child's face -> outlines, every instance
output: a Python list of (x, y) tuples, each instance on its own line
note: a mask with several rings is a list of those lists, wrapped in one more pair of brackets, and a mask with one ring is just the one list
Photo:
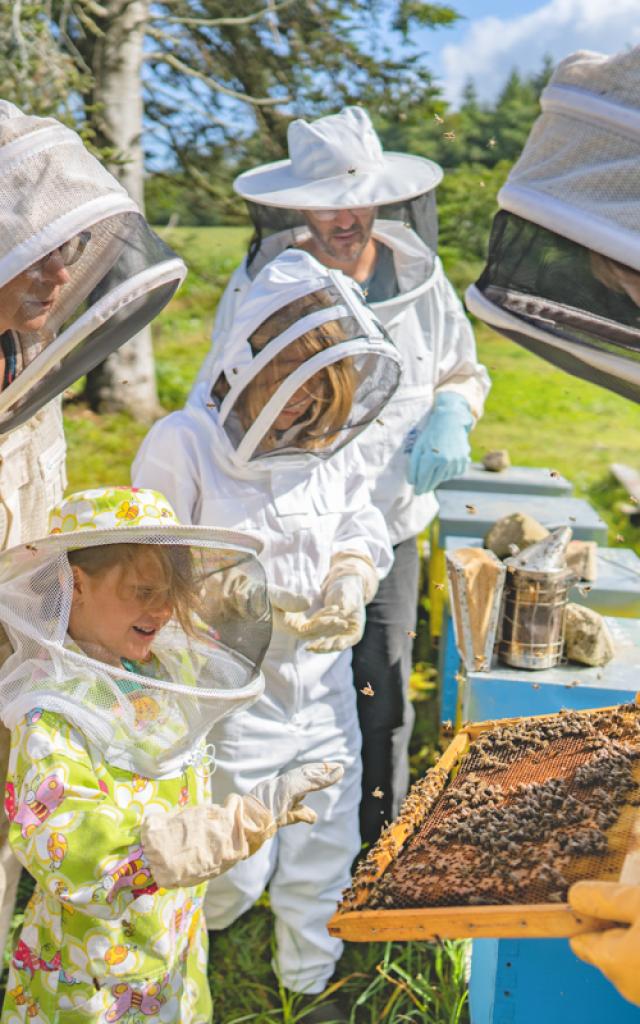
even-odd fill
[[(323, 381), (322, 370), (314, 375), (300, 388), (293, 394), (274, 421), (273, 425), (276, 430), (282, 431), (286, 430), (299, 420), (303, 418), (315, 399), (314, 390), (321, 394)], [(269, 399), (277, 389), (304, 361), (304, 356), (291, 355), (279, 359), (277, 364), (278, 376), (269, 389)]]
[(163, 590), (164, 580), (160, 566), (142, 556), (126, 567), (117, 565), (93, 577), (78, 567), (73, 567), (74, 589), (68, 634), (90, 655), (113, 664), (119, 664), (122, 658), (138, 661), (146, 659), (156, 636), (171, 618), (173, 609)]

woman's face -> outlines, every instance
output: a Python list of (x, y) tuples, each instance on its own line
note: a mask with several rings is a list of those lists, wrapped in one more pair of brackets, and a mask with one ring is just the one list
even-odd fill
[(142, 662), (149, 656), (154, 639), (171, 618), (173, 609), (166, 595), (165, 581), (161, 569), (154, 560), (142, 556), (126, 567), (118, 564), (93, 577), (77, 566), (73, 567), (74, 589), (68, 632), (72, 639), (90, 656), (111, 664), (119, 665), (122, 658)]
[(0, 288), (0, 333), (9, 330), (20, 332), (36, 332), (43, 329), (58, 298), (62, 287), (71, 279), (61, 254), (57, 251), (35, 264)]

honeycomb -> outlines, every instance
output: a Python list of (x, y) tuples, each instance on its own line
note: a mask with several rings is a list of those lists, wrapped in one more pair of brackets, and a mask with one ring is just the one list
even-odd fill
[[(411, 790), (397, 823), (384, 834), (355, 874), (352, 888), (345, 893), (341, 910), (418, 908), (486, 905), (564, 903), (570, 884), (583, 878), (617, 879), (630, 846), (640, 791), (640, 709), (634, 703), (599, 712), (565, 712), (544, 718), (529, 718), (486, 730), (470, 745), (453, 779), (437, 768)], [(404, 823), (409, 837), (399, 849), (393, 844), (398, 824)], [(381, 875), (379, 866), (389, 863)]]

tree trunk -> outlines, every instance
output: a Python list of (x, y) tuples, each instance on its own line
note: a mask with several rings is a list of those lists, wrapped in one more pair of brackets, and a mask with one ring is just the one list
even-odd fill
[[(142, 146), (143, 108), (141, 75), (145, 26), (149, 14), (150, 0), (107, 0), (108, 15), (99, 23), (104, 35), (95, 44), (93, 70), (95, 82), (93, 96), (94, 118), (97, 136), (101, 144), (109, 147), (123, 162), (115, 163), (110, 168), (144, 212), (144, 155)], [(152, 420), (159, 412), (151, 337), (151, 330), (148, 326), (87, 375), (86, 394), (92, 408), (102, 412), (124, 410), (139, 420)]]

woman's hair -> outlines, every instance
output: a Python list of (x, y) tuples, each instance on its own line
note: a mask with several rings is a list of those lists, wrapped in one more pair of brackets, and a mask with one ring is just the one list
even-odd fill
[(606, 287), (620, 294), (628, 296), (636, 305), (640, 305), (639, 299), (640, 295), (640, 273), (628, 266), (592, 250), (589, 253), (590, 266), (593, 274)]
[[(290, 374), (291, 362), (301, 365), (318, 353), (353, 337), (358, 328), (351, 317), (330, 320), (306, 332), (279, 352), (250, 382), (237, 399), (234, 409), (245, 430), (253, 423), (282, 380)], [(319, 448), (330, 444), (349, 417), (354, 397), (356, 377), (352, 358), (345, 357), (313, 374), (302, 387), (313, 396), (313, 400), (296, 425), (300, 431), (296, 444), (309, 448)], [(295, 322), (316, 311), (336, 304), (336, 297), (329, 290), (323, 289), (290, 303), (264, 321), (248, 339), (254, 354), (260, 351)], [(278, 432), (272, 428), (262, 441), (261, 449), (266, 450), (274, 449), (278, 440)], [(214, 395), (221, 399), (229, 388), (222, 377), (214, 388)]]
[(97, 577), (117, 566), (121, 568), (121, 586), (126, 586), (128, 573), (133, 569), (137, 569), (143, 579), (148, 576), (150, 582), (143, 585), (150, 604), (160, 598), (166, 599), (171, 606), (173, 615), (187, 635), (194, 636), (196, 632), (194, 620), (200, 613), (200, 587), (191, 549), (187, 546), (154, 544), (119, 543), (89, 547), (68, 552), (68, 559), (71, 566), (80, 568), (91, 577)]

